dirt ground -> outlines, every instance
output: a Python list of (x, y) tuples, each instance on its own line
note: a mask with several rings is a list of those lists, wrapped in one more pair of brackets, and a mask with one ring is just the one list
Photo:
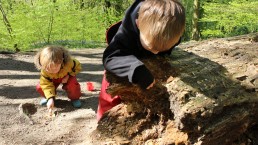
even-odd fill
[[(56, 114), (54, 118), (49, 117), (47, 113), (47, 107), (39, 105), (40, 95), (36, 92), (35, 87), (39, 80), (39, 71), (34, 68), (33, 59), (35, 52), (20, 53), (12, 54), (0, 54), (0, 124), (0, 144), (4, 145), (53, 144), (80, 144), (89, 145), (95, 143), (91, 140), (90, 133), (97, 128), (96, 112), (98, 103), (98, 96), (101, 84), (103, 69), (101, 61), (103, 49), (84, 49), (82, 50), (71, 51), (72, 55), (82, 63), (82, 72), (77, 77), (83, 93), (81, 99), (82, 103), (82, 107), (78, 109), (73, 108), (64, 91), (62, 91), (61, 86), (59, 86), (57, 99), (54, 110)], [(91, 92), (86, 90), (86, 82), (93, 82), (95, 90)]]

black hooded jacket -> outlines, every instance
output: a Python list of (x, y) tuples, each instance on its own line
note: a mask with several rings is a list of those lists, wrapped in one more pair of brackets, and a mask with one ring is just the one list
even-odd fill
[[(127, 10), (121, 24), (113, 38), (104, 52), (103, 56), (103, 60), (104, 68), (108, 71), (113, 73), (117, 76), (122, 77), (127, 77), (130, 82), (136, 84), (145, 89), (154, 81), (154, 77), (141, 61), (138, 59), (150, 56), (154, 54), (147, 50), (142, 47), (140, 40), (140, 34), (135, 21), (138, 17), (138, 12), (143, 0), (136, 0)], [(175, 46), (179, 44), (179, 42), (169, 50), (165, 52), (159, 53), (158, 55), (170, 54), (172, 50)]]

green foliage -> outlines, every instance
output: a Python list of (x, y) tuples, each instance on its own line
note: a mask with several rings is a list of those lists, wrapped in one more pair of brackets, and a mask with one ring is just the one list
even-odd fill
[(236, 0), (226, 3), (225, 1), (222, 3), (204, 3), (206, 4), (202, 7), (206, 10), (203, 12), (205, 12), (204, 16), (201, 20), (202, 26), (202, 31), (201, 33), (203, 38), (218, 37), (224, 37), (240, 35), (249, 33), (256, 32), (258, 31), (258, 9), (257, 4), (258, 6), (258, 1), (252, 0), (247, 1), (245, 0)]
[[(11, 26), (11, 35), (9, 32), (2, 16), (0, 16), (0, 45), (0, 50), (14, 50), (16, 45), (22, 50), (29, 50), (51, 44), (63, 45), (69, 48), (78, 48), (101, 47), (105, 45), (105, 33), (107, 28), (112, 24), (122, 19), (127, 8), (132, 4), (134, 0), (62, 0), (0, 0), (1, 5)], [(258, 0), (202, 0), (199, 12), (201, 18), (199, 24), (202, 39), (217, 37), (225, 37), (239, 35), (258, 31)], [(193, 15), (193, 1), (186, 0), (182, 0), (184, 6), (186, 11), (186, 29), (183, 38), (184, 41), (190, 40), (193, 27), (192, 23)]]
[[(111, 24), (121, 19), (123, 15), (122, 11), (124, 12), (128, 5), (123, 4), (124, 7), (120, 7), (119, 11), (115, 9), (116, 5), (123, 2), (112, 0), (111, 6), (106, 8), (103, 4), (104, 0), (92, 1), (89, 0), (82, 5), (81, 1), (61, 0), (47, 2), (44, 0), (23, 1), (13, 0), (3, 1), (2, 4), (4, 9), (7, 14), (7, 17), (11, 25), (13, 37), (11, 38), (9, 35), (5, 25), (0, 22), (0, 49), (9, 50), (13, 50), (16, 43), (19, 49), (28, 50), (50, 44), (64, 45), (68, 47), (74, 48), (74, 47), (78, 48), (101, 47), (105, 44), (105, 31)], [(4, 18), (0, 17), (0, 21)], [(94, 6), (92, 8), (88, 5)]]

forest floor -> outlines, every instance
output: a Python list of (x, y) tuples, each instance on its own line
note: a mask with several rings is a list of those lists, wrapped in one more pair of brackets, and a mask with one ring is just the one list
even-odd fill
[[(73, 108), (70, 101), (67, 98), (65, 92), (61, 90), (61, 85), (58, 89), (58, 94), (55, 106), (55, 117), (48, 117), (47, 108), (39, 105), (40, 100), (40, 96), (35, 89), (39, 79), (39, 71), (34, 67), (33, 58), (36, 52), (27, 52), (11, 54), (0, 52), (0, 134), (0, 145), (10, 145), (45, 144), (76, 144), (90, 145), (95, 143), (91, 136), (97, 125), (96, 114), (98, 102), (98, 97), (100, 89), (103, 72), (102, 59), (103, 48), (87, 49), (73, 50), (71, 51), (72, 55), (82, 63), (82, 71), (77, 77), (82, 89), (82, 95), (81, 99), (82, 103), (82, 107), (78, 109)], [(181, 47), (187, 47), (193, 45), (194, 47), (198, 46), (204, 49), (210, 49), (214, 47), (241, 49), (245, 49), (245, 47), (252, 47), (255, 51), (258, 45), (257, 41), (250, 40), (246, 37), (237, 37), (229, 40), (225, 39), (220, 39), (208, 40), (201, 42), (196, 42), (184, 44)], [(93, 82), (95, 89), (94, 91), (87, 91), (86, 84), (87, 81)]]
[[(33, 59), (35, 52), (20, 53), (12, 54), (0, 54), (0, 115), (0, 145), (9, 145), (13, 144), (17, 145), (40, 144), (85, 144), (89, 145), (93, 143), (90, 138), (90, 133), (97, 127), (96, 113), (98, 102), (98, 96), (101, 84), (103, 69), (101, 61), (102, 57), (103, 49), (85, 49), (81, 50), (71, 51), (72, 55), (82, 63), (82, 72), (78, 74), (77, 78), (81, 86), (82, 94), (81, 100), (82, 102), (82, 107), (78, 109), (73, 108), (65, 93), (59, 85), (57, 99), (54, 110), (56, 115), (52, 118), (48, 116), (47, 109), (45, 106), (40, 106), (39, 103), (41, 98), (39, 94), (36, 92), (35, 87), (39, 81), (39, 71), (34, 68)], [(86, 90), (86, 82), (93, 82), (95, 90), (91, 92)]]

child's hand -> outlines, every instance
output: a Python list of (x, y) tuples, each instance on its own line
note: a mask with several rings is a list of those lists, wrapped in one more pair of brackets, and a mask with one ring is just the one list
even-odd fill
[(151, 83), (153, 84), (151, 84), (145, 89), (149, 89), (153, 87), (156, 82), (155, 83), (155, 78), (153, 82)]
[(69, 79), (69, 75), (66, 75), (62, 80), (63, 85), (64, 84), (67, 83), (68, 79)]
[(53, 113), (54, 103), (54, 99), (52, 98), (50, 98), (47, 103), (47, 107), (49, 112), (49, 114), (51, 117)]

